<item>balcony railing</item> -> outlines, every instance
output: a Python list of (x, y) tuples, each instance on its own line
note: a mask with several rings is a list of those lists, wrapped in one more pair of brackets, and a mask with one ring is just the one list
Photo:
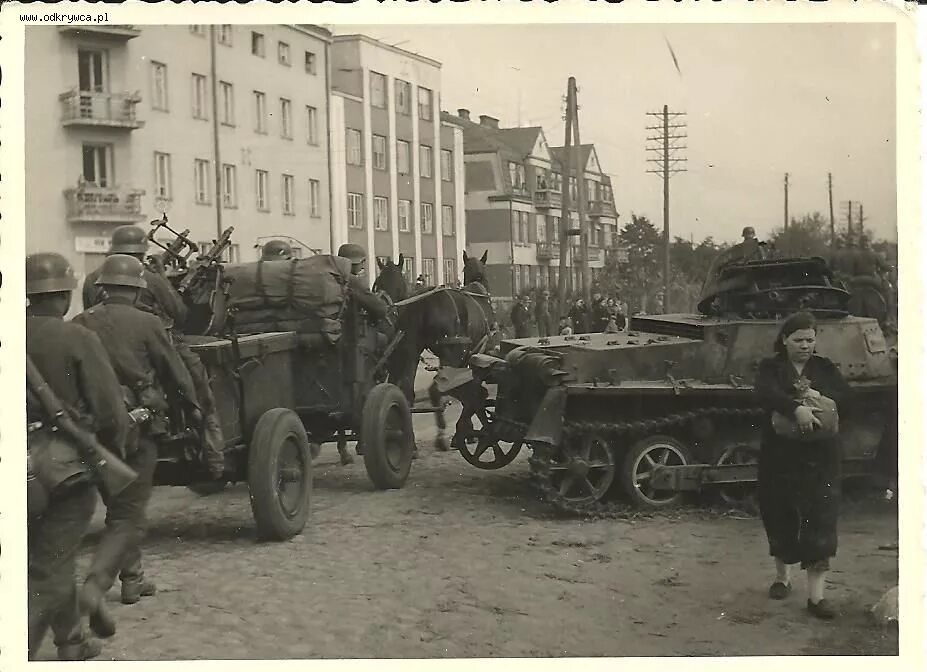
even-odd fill
[(64, 34), (81, 35), (91, 35), (112, 40), (125, 41), (135, 38), (141, 34), (141, 29), (137, 28), (133, 25), (119, 24), (71, 24), (59, 27), (59, 31)]
[(540, 261), (549, 261), (553, 259), (559, 259), (560, 251), (559, 243), (545, 242), (537, 242), (537, 259)]
[(537, 189), (535, 192), (535, 206), (538, 208), (542, 208), (561, 207), (561, 193), (550, 189)]
[(599, 261), (601, 254), (601, 250), (596, 247), (588, 247), (588, 257), (584, 258), (583, 252), (581, 247), (577, 246), (572, 248), (572, 258), (574, 262), (589, 261)]
[(141, 207), (141, 198), (146, 191), (129, 187), (100, 187), (88, 183), (64, 191), (67, 202), (67, 218), (70, 223), (93, 222), (122, 223), (134, 223), (144, 219)]
[(58, 96), (62, 104), (62, 123), (65, 127), (76, 126), (85, 126), (130, 129), (138, 129), (144, 126), (144, 122), (136, 118), (136, 105), (141, 99), (138, 94), (78, 91), (73, 89)]

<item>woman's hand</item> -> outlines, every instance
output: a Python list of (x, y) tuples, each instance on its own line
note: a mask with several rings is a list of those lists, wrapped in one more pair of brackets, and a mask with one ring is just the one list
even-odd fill
[(795, 416), (799, 429), (803, 433), (807, 433), (811, 431), (816, 427), (822, 426), (821, 421), (816, 417), (814, 415), (811, 408), (802, 405), (797, 408), (795, 412)]

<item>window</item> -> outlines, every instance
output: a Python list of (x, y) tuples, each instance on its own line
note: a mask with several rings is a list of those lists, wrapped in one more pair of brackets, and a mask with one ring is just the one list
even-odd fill
[(558, 172), (553, 172), (551, 177), (552, 187), (552, 191), (558, 193), (562, 193), (562, 175)]
[(152, 108), (157, 110), (168, 111), (168, 94), (167, 71), (167, 66), (162, 63), (151, 61), (152, 89)]
[(197, 119), (208, 119), (206, 84), (206, 78), (204, 75), (192, 74), (192, 99), (193, 117)]
[(388, 198), (374, 196), (374, 228), (378, 231), (389, 231), (389, 215), (388, 211), (389, 207), (389, 202)]
[(363, 159), (361, 131), (349, 128), (347, 131), (347, 137), (346, 141), (347, 147), (347, 163), (350, 165), (363, 165)]
[(454, 284), (457, 280), (455, 259), (444, 259), (444, 284)]
[(292, 139), (291, 101), (282, 97), (280, 100), (280, 107), (281, 113), (280, 117), (281, 125), (281, 137), (287, 139)]
[(377, 135), (372, 135), (373, 159), (373, 168), (380, 170), (387, 170), (387, 141), (386, 137)]
[(588, 179), (585, 180), (586, 188), (586, 196), (587, 200), (592, 201), (596, 200), (597, 192), (596, 188), (597, 184), (595, 181)]
[(519, 212), (519, 224), (521, 228), (522, 242), (527, 246), (530, 242), (529, 232), (530, 228), (530, 213), (526, 212)]
[(421, 232), (425, 234), (433, 234), (433, 204), (424, 202), (421, 204), (422, 214)]
[(455, 227), (454, 224), (454, 211), (453, 206), (447, 205), (442, 205), (441, 221), (442, 231), (444, 236), (453, 236)]
[(294, 180), (293, 176), (284, 174), (282, 177), (282, 205), (283, 213), (287, 215), (292, 215), (295, 213), (294, 208)]
[(320, 217), (320, 184), (319, 180), (309, 179), (309, 198), (310, 216), (315, 217)]
[(398, 230), (401, 232), (411, 232), (412, 220), (412, 202), (409, 200), (402, 199), (398, 201)]
[(268, 187), (269, 187), (268, 172), (264, 170), (256, 170), (256, 206), (259, 211), (269, 212)]
[(418, 87), (418, 98), (419, 118), (423, 120), (429, 121), (433, 119), (432, 100), (432, 91), (423, 87)]
[(170, 154), (155, 152), (155, 196), (166, 199), (172, 198)]
[(553, 216), (552, 235), (552, 242), (559, 242), (560, 240), (561, 217), (557, 216)]
[(398, 174), (410, 174), (410, 143), (402, 140), (397, 140), (397, 168)]
[(536, 226), (536, 236), (537, 242), (542, 243), (547, 241), (547, 224), (545, 215), (537, 215)]
[(265, 134), (267, 133), (266, 112), (266, 97), (264, 93), (259, 91), (254, 91), (255, 109), (255, 131), (258, 133)]
[(194, 24), (189, 26), (190, 32), (195, 35), (203, 37), (205, 34), (205, 26), (202, 24)]
[(229, 24), (223, 24), (219, 26), (218, 33), (218, 43), (227, 46), (232, 46), (232, 26)]
[(107, 187), (111, 185), (113, 179), (112, 170), (112, 146), (104, 144), (83, 144), (82, 149), (82, 158), (83, 180), (99, 187)]
[(317, 75), (316, 62), (316, 54), (307, 50), (305, 53), (305, 69), (308, 74)]
[(251, 53), (259, 57), (264, 58), (265, 56), (265, 48), (264, 35), (260, 33), (251, 31)]
[(433, 175), (433, 156), (432, 147), (425, 145), (420, 145), (420, 155), (419, 160), (420, 164), (419, 168), (421, 177), (426, 178), (431, 178)]
[(518, 191), (522, 191), (526, 189), (525, 170), (523, 165), (515, 162), (508, 161), (509, 175), (513, 190)]
[(316, 108), (311, 106), (306, 106), (307, 124), (307, 142), (311, 145), (319, 145), (318, 132), (318, 113)]
[(513, 281), (513, 291), (515, 295), (520, 294), (522, 289), (521, 284), (521, 269), (520, 265), (512, 265)]
[(513, 229), (512, 234), (514, 243), (518, 245), (529, 245), (529, 212), (515, 211), (512, 213), (513, 219), (512, 223)]
[(209, 191), (209, 161), (199, 159), (195, 159), (195, 202), (199, 204), (210, 204)]
[(577, 185), (576, 178), (571, 176), (569, 179), (570, 198), (571, 202), (576, 203), (577, 201)]
[(452, 172), (453, 153), (449, 150), (441, 150), (441, 179), (444, 181), (452, 181)]
[(288, 44), (284, 42), (278, 42), (278, 62), (282, 65), (287, 66), (291, 66), (290, 52), (290, 48)]
[(356, 229), (364, 229), (364, 218), (363, 195), (355, 193), (348, 193), (348, 222), (349, 228)]
[(386, 108), (386, 79), (385, 75), (371, 71), (370, 76), (370, 90), (371, 106), (379, 108)]
[(237, 181), (236, 166), (229, 164), (223, 164), (222, 177), (222, 194), (223, 206), (227, 208), (233, 208), (237, 207)]
[(435, 262), (434, 258), (422, 258), (422, 274), (425, 278), (425, 286), (433, 286), (436, 284), (435, 279)]
[(395, 83), (396, 109), (398, 113), (406, 115), (411, 115), (411, 85), (405, 81), (396, 79)]
[(227, 82), (220, 82), (222, 106), (221, 111), (221, 122), (226, 125), (233, 126), (235, 122), (234, 111), (233, 84)]
[(108, 52), (104, 50), (98, 50), (78, 49), (78, 57), (79, 79), (78, 87), (81, 92), (102, 92), (108, 89), (107, 83), (108, 65), (107, 60)]
[(413, 283), (414, 277), (413, 279), (415, 265), (415, 261), (414, 257), (404, 255), (403, 259), (402, 270), (404, 277), (409, 284)]

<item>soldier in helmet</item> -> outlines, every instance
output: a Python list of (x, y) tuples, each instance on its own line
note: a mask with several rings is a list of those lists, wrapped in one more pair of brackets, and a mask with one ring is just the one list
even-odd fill
[[(62, 432), (54, 432), (54, 449), (48, 441), (47, 425), (51, 422), (35, 399), (27, 398), (27, 420), (30, 426), (28, 445), (32, 464), (47, 495), (47, 507), (37, 519), (30, 518), (28, 533), (28, 647), (30, 660), (36, 656), (48, 627), (52, 629), (59, 659), (80, 660), (96, 657), (102, 651), (99, 642), (88, 637), (82, 627), (75, 581), (76, 555), (91, 520), (96, 504), (96, 496), (90, 470), (81, 459), (78, 450)], [(83, 424), (95, 432), (99, 440), (116, 454), (124, 455), (124, 445), (129, 429), (129, 418), (118, 381), (104, 349), (96, 335), (80, 325), (64, 321), (77, 282), (72, 269), (63, 256), (51, 253), (39, 253), (26, 257), (26, 292), (29, 302), (26, 312), (26, 352), (56, 396), (68, 407), (81, 410)], [(101, 637), (112, 634), (108, 616), (102, 610), (99, 617), (91, 618), (91, 626)]]
[[(203, 437), (204, 457), (209, 478), (218, 479), (224, 475), (224, 440), (214, 398), (204, 366), (199, 358), (184, 340), (181, 330), (187, 315), (187, 310), (181, 298), (164, 275), (160, 266), (153, 270), (144, 267), (145, 286), (138, 292), (136, 307), (158, 316), (171, 332), (172, 344), (187, 368), (195, 384), (198, 403), (202, 411), (203, 422), (200, 428)], [(131, 256), (143, 262), (148, 249), (148, 238), (139, 226), (128, 225), (119, 227), (114, 231), (108, 255), (120, 254)], [(100, 302), (101, 298), (98, 280), (101, 268), (86, 276), (83, 291), (83, 302), (85, 310)]]
[(138, 479), (118, 495), (102, 494), (107, 508), (106, 527), (93, 559), (82, 593), (85, 608), (92, 614), (98, 611), (102, 598), (114, 583), (118, 573), (122, 583), (122, 603), (131, 604), (156, 592), (154, 584), (146, 580), (141, 563), (142, 556), (140, 546), (146, 521), (145, 512), (151, 494), (157, 458), (157, 444), (168, 431), (164, 416), (167, 409), (166, 394), (178, 400), (197, 423), (201, 418), (193, 382), (187, 369), (173, 348), (161, 319), (136, 307), (138, 295), (146, 286), (144, 268), (138, 258), (114, 253), (105, 261), (95, 282), (101, 291), (102, 303), (92, 307), (75, 317), (73, 321), (96, 333), (105, 347), (130, 407), (147, 407), (155, 416), (147, 425), (134, 428), (126, 444), (126, 461), (138, 474)]
[(272, 240), (264, 244), (262, 248), (261, 261), (272, 261), (289, 260), (293, 258), (293, 252), (292, 248), (287, 242), (280, 240)]
[(365, 310), (370, 315), (378, 321), (386, 319), (389, 309), (388, 305), (371, 291), (366, 282), (361, 276), (367, 257), (364, 248), (356, 244), (348, 243), (340, 246), (337, 256), (350, 260), (352, 265), (352, 275), (347, 282), (352, 295)]

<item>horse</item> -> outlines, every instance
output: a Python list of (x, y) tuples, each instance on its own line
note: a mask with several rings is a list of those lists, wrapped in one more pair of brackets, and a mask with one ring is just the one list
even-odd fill
[[(380, 272), (373, 289), (388, 296), (398, 308), (397, 329), (403, 331), (404, 337), (391, 355), (387, 364), (391, 379), (400, 387), (410, 404), (414, 404), (414, 380), (422, 353), (427, 349), (437, 356), (442, 368), (462, 369), (468, 367), (469, 356), (484, 349), (494, 317), (485, 273), (486, 253), (480, 258), (470, 257), (464, 252), (464, 287), (459, 289), (450, 287), (424, 287), (410, 292), (401, 270), (401, 264), (379, 263)], [(464, 407), (455, 437), (464, 437), (473, 431), (471, 419), (476, 403), (481, 403), (481, 387), (472, 379), (459, 386), (451, 385), (450, 394), (461, 401)], [(429, 387), (428, 393), (439, 430), (435, 447), (440, 451), (449, 450), (441, 389), (437, 375)]]

